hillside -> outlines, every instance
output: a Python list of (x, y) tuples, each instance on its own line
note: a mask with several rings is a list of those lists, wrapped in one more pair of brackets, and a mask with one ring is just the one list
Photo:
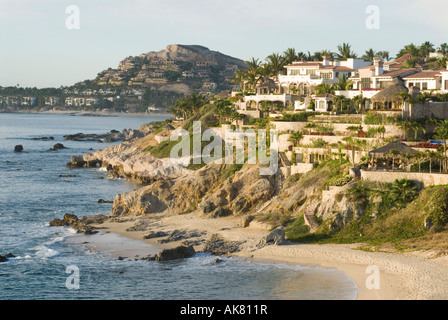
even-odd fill
[(163, 50), (156, 52), (153, 51), (136, 56), (130, 56), (121, 61), (116, 69), (111, 68), (99, 73), (94, 82), (101, 86), (108, 85), (118, 86), (119, 85), (127, 85), (133, 87), (140, 87), (149, 88), (162, 91), (172, 91), (185, 94), (196, 92), (208, 93), (219, 92), (223, 90), (231, 90), (233, 86), (232, 79), (236, 70), (246, 67), (244, 61), (198, 45), (177, 45), (169, 45)]
[(41, 89), (33, 88), (0, 87), (0, 112), (41, 112), (53, 110), (66, 111), (96, 111), (131, 112), (162, 111), (171, 106), (182, 96), (194, 93), (201, 94), (208, 96), (235, 89), (235, 85), (232, 81), (237, 70), (246, 66), (244, 61), (198, 45), (168, 45), (165, 49), (157, 52), (153, 51), (123, 59), (116, 68), (109, 68), (99, 73), (95, 79), (88, 79), (79, 82), (70, 87)]

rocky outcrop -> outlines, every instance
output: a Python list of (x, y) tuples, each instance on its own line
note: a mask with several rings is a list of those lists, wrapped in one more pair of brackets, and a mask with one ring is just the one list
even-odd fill
[(248, 213), (256, 206), (266, 201), (272, 197), (275, 189), (273, 176), (260, 176), (259, 171), (260, 167), (257, 165), (245, 165), (242, 169), (233, 176), (225, 181), (212, 192), (206, 195), (199, 205), (199, 210), (201, 215), (211, 217), (218, 217), (232, 214), (236, 215)]
[(16, 145), (14, 148), (14, 152), (22, 152), (24, 149), (22, 145)]
[(211, 187), (217, 183), (220, 179), (220, 174), (226, 165), (209, 165), (199, 170), (190, 172), (191, 174), (175, 179), (154, 181), (150, 186), (143, 187), (129, 193), (121, 194), (116, 196), (111, 214), (113, 216), (132, 215), (136, 216), (155, 213), (160, 213), (169, 210), (177, 214), (187, 213), (196, 209), (198, 203)]
[(121, 177), (135, 180), (141, 183), (147, 183), (162, 179), (174, 179), (185, 175), (191, 171), (179, 164), (173, 163), (169, 158), (163, 159), (159, 159), (152, 156), (149, 152), (142, 150), (142, 148), (130, 142), (124, 142), (117, 145), (111, 146), (104, 149), (95, 151), (81, 156), (72, 156), (71, 162), (66, 165), (69, 167), (92, 167), (101, 166), (107, 169), (110, 175), (115, 178)]
[(285, 243), (286, 242), (285, 237), (285, 231), (283, 227), (279, 227), (274, 230), (268, 235), (262, 238), (260, 242), (256, 247), (261, 248), (267, 245), (273, 244), (274, 245), (281, 245)]
[(94, 234), (98, 232), (94, 227), (90, 226), (90, 224), (97, 223), (101, 223), (108, 218), (102, 215), (97, 216), (85, 217), (79, 219), (75, 214), (65, 214), (62, 219), (55, 218), (48, 224), (52, 227), (64, 226), (65, 227), (71, 227), (79, 233), (90, 234)]
[(15, 258), (15, 255), (11, 254), (13, 253), (9, 253), (5, 255), (0, 255), (0, 263), (5, 262), (7, 262), (9, 258)]
[(156, 261), (167, 261), (181, 259), (189, 258), (195, 255), (195, 251), (193, 247), (194, 246), (186, 246), (182, 245), (172, 249), (165, 249), (158, 253), (155, 258)]
[(47, 151), (55, 151), (63, 149), (67, 149), (63, 144), (59, 143), (56, 144), (51, 148)]
[(191, 171), (187, 175), (174, 179), (156, 181), (150, 185), (125, 194), (120, 194), (116, 196), (111, 214), (113, 216), (131, 215), (136, 216), (155, 213), (161, 213), (167, 211), (178, 214), (188, 213), (198, 209), (201, 216), (214, 217), (245, 214), (252, 211), (254, 207), (270, 198), (274, 191), (274, 182), (271, 176), (259, 176), (259, 165), (246, 165), (232, 177), (223, 180), (226, 172), (231, 165), (219, 164), (212, 163), (196, 171)]
[(243, 241), (228, 241), (224, 240), (221, 236), (217, 234), (213, 234), (211, 238), (207, 241), (204, 247), (204, 252), (206, 252), (210, 253), (214, 255), (228, 255), (235, 252), (239, 251), (241, 247), (244, 243)]
[(145, 133), (138, 130), (129, 129), (125, 129), (121, 132), (116, 130), (112, 130), (108, 133), (102, 134), (88, 134), (80, 133), (69, 135), (65, 135), (64, 138), (67, 141), (84, 141), (107, 142), (128, 141), (145, 136)]

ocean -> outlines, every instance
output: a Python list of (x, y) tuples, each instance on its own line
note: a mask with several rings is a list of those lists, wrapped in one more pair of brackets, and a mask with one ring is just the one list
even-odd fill
[[(85, 246), (69, 241), (74, 235), (73, 229), (61, 227), (49, 227), (49, 221), (69, 213), (82, 217), (86, 215), (108, 214), (113, 206), (109, 203), (98, 203), (98, 199), (113, 200), (116, 194), (130, 191), (138, 187), (135, 183), (119, 179), (108, 179), (106, 173), (98, 168), (72, 169), (65, 167), (72, 155), (84, 154), (97, 149), (102, 149), (111, 143), (65, 141), (63, 136), (78, 133), (106, 133), (112, 130), (135, 129), (145, 123), (166, 119), (162, 116), (111, 116), (105, 117), (59, 114), (18, 114), (0, 113), (0, 255), (11, 253), (15, 256), (0, 264), (0, 300), (223, 300), (355, 300), (359, 291), (353, 280), (339, 270), (303, 265), (257, 263), (234, 257), (223, 257), (221, 263), (215, 263), (216, 257), (201, 252), (189, 259), (168, 262), (116, 259), (99, 252), (87, 250)], [(67, 149), (48, 151), (55, 143), (62, 143)], [(13, 152), (15, 145), (22, 145), (25, 150), (20, 153)], [(55, 139), (50, 141), (32, 139), (51, 136)]]

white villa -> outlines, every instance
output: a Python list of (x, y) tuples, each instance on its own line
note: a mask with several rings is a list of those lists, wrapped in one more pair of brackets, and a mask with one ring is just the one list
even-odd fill
[(344, 61), (330, 61), (328, 56), (325, 55), (322, 62), (312, 62), (296, 61), (289, 65), (285, 66), (287, 73), (286, 75), (279, 75), (278, 79), (280, 87), (287, 93), (295, 93), (304, 96), (310, 95), (316, 86), (322, 83), (334, 83), (339, 81), (339, 76), (345, 76), (348, 78), (358, 69), (371, 65), (371, 63), (362, 59), (355, 59), (351, 58)]

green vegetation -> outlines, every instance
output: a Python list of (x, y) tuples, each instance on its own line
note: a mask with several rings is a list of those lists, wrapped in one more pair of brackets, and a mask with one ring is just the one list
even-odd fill
[(347, 199), (357, 207), (362, 209), (355, 218), (341, 229), (331, 229), (331, 221), (322, 222), (318, 231), (312, 234), (308, 232), (302, 216), (286, 227), (288, 239), (302, 243), (364, 243), (367, 250), (380, 250), (387, 247), (397, 250), (405, 250), (415, 248), (414, 241), (418, 241), (429, 235), (436, 233), (445, 234), (448, 218), (448, 186), (434, 186), (418, 190), (415, 184), (405, 178), (390, 184), (385, 184), (361, 181), (356, 182), (355, 186), (346, 192)]
[(290, 240), (298, 239), (302, 236), (309, 234), (310, 229), (305, 223), (304, 217), (305, 216), (301, 215), (285, 228), (285, 233), (286, 237)]

